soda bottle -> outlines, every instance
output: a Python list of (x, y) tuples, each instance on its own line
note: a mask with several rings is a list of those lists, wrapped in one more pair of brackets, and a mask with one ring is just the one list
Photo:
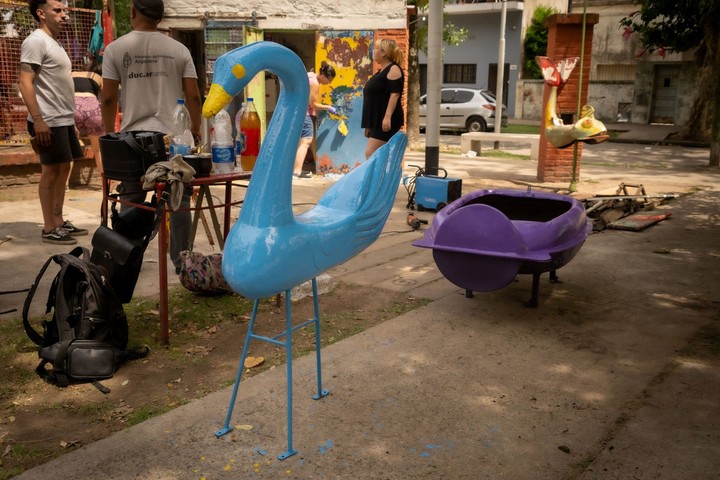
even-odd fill
[(232, 134), (232, 123), (229, 115), (225, 110), (221, 110), (213, 119), (212, 150), (212, 157), (213, 169), (216, 174), (231, 173), (234, 169), (235, 158)]
[(241, 165), (241, 153), (244, 148), (244, 137), (241, 133), (241, 120), (245, 110), (245, 102), (242, 102), (241, 106), (236, 114), (235, 119), (235, 131), (236, 135), (235, 154), (235, 167)]
[(252, 98), (247, 98), (246, 105), (241, 116), (240, 129), (241, 142), (243, 147), (240, 152), (241, 162), (241, 166), (244, 171), (250, 171), (254, 168), (260, 148), (260, 131), (261, 127), (260, 118), (257, 112)]
[(193, 138), (190, 129), (191, 126), (189, 112), (186, 107), (184, 99), (178, 99), (176, 106), (172, 114), (172, 126), (171, 139), (169, 151), (171, 157), (177, 154), (184, 155), (190, 155), (193, 144)]

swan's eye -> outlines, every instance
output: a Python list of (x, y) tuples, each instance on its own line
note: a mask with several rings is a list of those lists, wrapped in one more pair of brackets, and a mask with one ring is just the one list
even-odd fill
[(244, 66), (240, 64), (236, 64), (236, 65), (232, 67), (232, 73), (236, 78), (241, 79), (246, 75), (246, 72)]

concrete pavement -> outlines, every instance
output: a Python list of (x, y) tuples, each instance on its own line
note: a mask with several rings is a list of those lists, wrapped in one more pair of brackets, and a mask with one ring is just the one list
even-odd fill
[[(276, 368), (241, 382), (233, 423), (253, 426), (218, 439), (212, 434), (223, 422), (230, 394), (227, 388), (21, 474), (19, 479), (82, 478), (137, 479), (339, 478), (358, 479), (462, 478), (557, 479), (720, 479), (720, 347), (717, 231), (720, 170), (707, 168), (708, 149), (606, 143), (584, 149), (578, 196), (609, 192), (621, 182), (644, 185), (648, 193), (694, 193), (671, 203), (672, 218), (639, 233), (609, 231), (590, 236), (575, 260), (559, 271), (562, 284), (541, 283), (539, 309), (522, 307), (530, 292), (530, 278), (523, 276), (505, 289), (468, 298), (437, 272), (430, 252), (409, 245), (421, 232), (408, 231), (405, 221), (407, 197), (402, 187), (382, 237), (368, 249), (330, 273), (337, 279), (432, 298), (431, 304), (323, 349), (323, 373), (330, 396), (314, 402), (314, 356), (295, 361), (295, 456), (281, 462), (275, 457), (285, 450), (285, 371)], [(39, 242), (32, 209), (0, 202), (0, 239), (12, 231), (13, 240), (0, 245), (3, 274), (0, 290), (32, 281), (49, 248)], [(562, 190), (568, 186), (537, 183), (535, 162), (442, 154), (440, 162), (450, 176), (462, 178), (464, 191), (493, 187), (536, 188)], [(97, 222), (97, 192), (70, 197), (70, 219), (90, 228)], [(331, 182), (317, 178), (294, 185), (294, 203), (314, 202)], [(152, 244), (139, 292), (156, 293), (157, 273)], [(424, 154), (409, 152), (405, 164), (422, 164)], [(431, 221), (432, 213), (419, 214)]]

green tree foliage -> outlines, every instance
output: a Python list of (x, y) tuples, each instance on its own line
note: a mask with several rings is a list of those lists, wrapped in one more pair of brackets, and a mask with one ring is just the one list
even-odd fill
[[(408, 0), (406, 4), (417, 7), (417, 14), (410, 19), (409, 30), (409, 49), (407, 53), (408, 68), (407, 115), (407, 130), (411, 147), (419, 147), (419, 106), (420, 88), (418, 52), (422, 51), (427, 55), (427, 39), (428, 33), (427, 22), (422, 20), (423, 17), (427, 18), (427, 12), (430, 0)], [(458, 45), (467, 39), (467, 29), (458, 28), (446, 19), (448, 15), (444, 15), (443, 24), (443, 40), (446, 45)]]
[(29, 12), (28, 7), (0, 8), (0, 37), (13, 37), (23, 39), (28, 35), (36, 28), (34, 20)]
[[(701, 46), (705, 40), (713, 40), (706, 37), (706, 33), (717, 30), (720, 23), (720, 3), (716, 0), (639, 0), (640, 9), (629, 16), (622, 19), (620, 23), (625, 29), (625, 34), (637, 34), (649, 53), (657, 51), (662, 55), (666, 52), (684, 52)], [(713, 39), (717, 43), (717, 36)]]
[(544, 24), (548, 17), (558, 12), (557, 8), (540, 5), (535, 10), (531, 22), (526, 31), (523, 48), (523, 78), (528, 79), (542, 79), (542, 73), (535, 60), (536, 56), (545, 56), (547, 51), (548, 29)]
[(637, 0), (640, 9), (619, 22), (625, 29), (624, 35), (638, 35), (645, 49), (642, 53), (656, 53), (663, 57), (666, 53), (694, 51), (698, 69), (696, 79), (696, 96), (688, 123), (680, 132), (681, 138), (711, 142), (710, 166), (720, 166), (720, 75), (720, 0)]
[[(448, 20), (448, 14), (443, 14), (443, 26), (442, 39), (445, 44), (455, 46), (463, 42), (467, 39), (468, 29), (458, 27)], [(417, 30), (418, 48), (427, 54), (427, 45), (428, 27), (427, 22), (418, 22), (414, 25)], [(419, 12), (424, 12), (422, 16), (426, 16), (429, 5), (429, 0), (408, 0), (408, 5), (415, 5)], [(447, 0), (443, 0), (443, 4), (447, 4)]]
[(131, 31), (130, 10), (131, 0), (114, 0), (115, 18), (114, 18), (117, 37), (119, 37)]

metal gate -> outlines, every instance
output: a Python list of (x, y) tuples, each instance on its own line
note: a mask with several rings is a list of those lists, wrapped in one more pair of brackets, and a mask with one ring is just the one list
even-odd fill
[[(27, 131), (27, 110), (20, 96), (18, 84), (20, 49), (23, 41), (36, 27), (36, 23), (30, 13), (26, 2), (2, 1), (0, 5), (0, 144), (30, 143)], [(72, 62), (74, 70), (81, 70), (85, 62), (91, 31), (95, 21), (96, 11), (70, 7), (70, 24), (63, 29), (58, 39), (67, 52)]]

